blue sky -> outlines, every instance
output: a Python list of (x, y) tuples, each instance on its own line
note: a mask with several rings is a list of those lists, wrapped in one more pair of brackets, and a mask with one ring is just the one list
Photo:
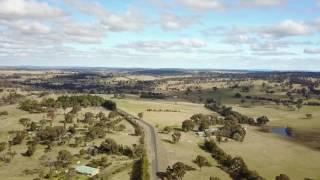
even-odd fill
[(294, 70), (305, 70), (320, 71), (320, 0), (172, 0), (111, 0), (107, 1), (93, 0), (0, 0), (0, 65), (9, 66), (22, 65), (45, 66), (133, 67), (158, 68), (251, 69)]

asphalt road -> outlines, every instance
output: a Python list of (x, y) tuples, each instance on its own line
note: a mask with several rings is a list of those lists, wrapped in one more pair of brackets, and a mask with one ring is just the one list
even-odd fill
[(150, 162), (151, 168), (150, 167), (151, 173), (150, 171), (151, 178), (155, 180), (158, 179), (156, 175), (156, 173), (161, 171), (163, 169), (160, 169), (161, 165), (159, 159), (160, 154), (159, 156), (158, 142), (159, 144), (157, 135), (156, 130), (152, 125), (145, 121), (127, 112), (120, 109), (118, 109), (118, 112), (121, 114), (125, 115), (134, 119), (144, 128), (148, 153), (148, 157)]

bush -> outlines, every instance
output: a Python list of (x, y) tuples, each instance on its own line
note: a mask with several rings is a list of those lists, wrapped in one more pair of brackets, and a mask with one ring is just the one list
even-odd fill
[(117, 143), (112, 139), (111, 138), (107, 138), (104, 142), (102, 142), (98, 149), (99, 149), (99, 152), (109, 154), (119, 154), (119, 147)]
[(66, 167), (71, 164), (72, 160), (73, 160), (73, 156), (72, 156), (71, 152), (70, 152), (66, 150), (62, 150), (58, 152), (58, 154), (56, 164), (58, 166)]
[(239, 93), (237, 93), (233, 96), (236, 98), (241, 98), (243, 96)]
[(163, 131), (167, 133), (170, 133), (172, 131), (172, 127), (168, 126), (164, 127)]
[(269, 122), (269, 120), (266, 116), (262, 116), (258, 118), (257, 117), (257, 121), (256, 119), (258, 125), (264, 125)]
[(8, 111), (1, 111), (0, 114), (0, 116), (5, 116), (9, 114)]
[(23, 140), (24, 140), (26, 136), (26, 132), (24, 131), (20, 131), (16, 132), (16, 134), (14, 138), (12, 139), (11, 144), (12, 145), (16, 145), (21, 144)]
[(45, 108), (42, 108), (41, 104), (38, 101), (34, 100), (28, 99), (24, 101), (22, 101), (19, 105), (19, 109), (32, 113), (38, 113), (45, 112)]
[(194, 124), (192, 120), (186, 120), (182, 122), (182, 129), (187, 132), (188, 131), (192, 130), (194, 128)]
[(7, 142), (0, 142), (0, 152), (4, 151), (5, 150), (7, 146)]

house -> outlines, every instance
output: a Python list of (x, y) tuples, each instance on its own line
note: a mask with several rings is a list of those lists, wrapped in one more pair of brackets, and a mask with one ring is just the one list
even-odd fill
[(75, 166), (75, 171), (81, 174), (83, 174), (91, 177), (96, 175), (99, 174), (100, 170), (97, 168), (95, 168), (83, 165), (79, 165), (81, 166)]

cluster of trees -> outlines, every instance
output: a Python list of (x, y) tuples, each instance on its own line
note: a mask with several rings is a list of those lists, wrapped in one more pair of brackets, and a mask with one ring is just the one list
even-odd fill
[(148, 109), (145, 111), (152, 112), (180, 112), (180, 110), (165, 109)]
[[(134, 127), (135, 131), (135, 135), (140, 136), (140, 135), (143, 136), (144, 134), (143, 129), (134, 119), (131, 115), (121, 110), (117, 110), (117, 114), (118, 113), (122, 116)], [(138, 113), (140, 114), (140, 118), (143, 117), (143, 113), (141, 114), (142, 113)]]
[[(298, 110), (302, 108), (304, 104), (305, 105), (315, 106), (320, 105), (320, 103), (318, 102), (303, 102), (303, 99), (300, 99), (294, 100), (292, 95), (290, 94), (292, 93), (287, 93), (287, 96), (291, 99), (285, 99), (275, 98), (259, 96), (244, 96), (244, 98), (248, 99), (264, 101), (268, 101), (276, 103), (277, 105), (281, 104), (288, 107), (292, 107), (295, 106)], [(241, 100), (244, 101), (244, 99)]]
[(57, 104), (63, 108), (79, 106), (83, 107), (96, 106), (101, 106), (108, 109), (113, 111), (117, 109), (117, 107), (115, 103), (113, 101), (107, 100), (99, 96), (85, 95), (82, 95), (78, 96), (60, 96), (57, 100)]
[(62, 126), (56, 126), (50, 127), (52, 126), (47, 126), (39, 131), (38, 131), (36, 135), (39, 139), (39, 142), (45, 144), (50, 144), (55, 141), (60, 141), (65, 134), (66, 133), (66, 129)]
[(217, 145), (213, 140), (206, 140), (204, 144), (205, 149), (211, 153), (212, 155), (229, 175), (234, 179), (249, 179), (260, 180), (264, 180), (264, 178), (259, 175), (256, 171), (249, 170), (243, 159), (240, 157), (234, 157), (234, 158), (226, 153), (220, 148)]
[(208, 162), (207, 158), (204, 157), (200, 155), (199, 154), (193, 162), (196, 164), (197, 164), (197, 165), (200, 169), (201, 171), (201, 168), (205, 166), (209, 167), (213, 166)]
[(97, 106), (101, 106), (112, 111), (114, 111), (117, 109), (116, 105), (113, 101), (107, 100), (99, 96), (85, 95), (81, 95), (77, 96), (60, 96), (56, 101), (52, 98), (44, 99), (40, 102), (36, 100), (34, 100), (28, 99), (21, 102), (20, 103), (19, 108), (25, 111), (27, 111), (31, 113), (36, 113), (47, 112), (51, 109), (54, 109), (62, 107), (64, 109), (71, 107), (73, 108), (72, 113), (75, 114), (79, 111), (80, 111), (81, 107)]
[(16, 93), (10, 93), (9, 95), (5, 96), (2, 97), (2, 101), (5, 103), (10, 104), (14, 104), (18, 102), (20, 100), (24, 98), (24, 96), (20, 94)]
[(44, 107), (36, 100), (26, 99), (28, 100), (21, 101), (19, 105), (19, 109), (30, 112), (31, 113), (41, 113), (46, 111), (46, 108)]
[(216, 112), (225, 117), (226, 120), (234, 120), (240, 123), (245, 124), (254, 124), (254, 119), (247, 116), (241, 114), (235, 111), (233, 111), (231, 107), (227, 107), (223, 105), (220, 104), (220, 103), (213, 99), (207, 99), (206, 104), (205, 102), (205, 107), (211, 110)]
[(140, 98), (144, 98), (159, 99), (165, 99), (167, 96), (166, 95), (162, 93), (152, 92), (141, 92), (140, 97)]
[(216, 112), (225, 117), (225, 121), (235, 121), (241, 124), (259, 125), (263, 125), (270, 121), (268, 119), (268, 118), (264, 116), (261, 117), (257, 119), (256, 120), (252, 118), (235, 111), (232, 110), (232, 107), (227, 107), (223, 105), (222, 105), (213, 99), (208, 99), (205, 105), (205, 107)]
[[(187, 132), (188, 131), (192, 130), (197, 124), (199, 132), (200, 131), (204, 131), (210, 127), (208, 126), (219, 124), (224, 124), (224, 126), (220, 128), (219, 129), (215, 134), (221, 138), (221, 136), (227, 137), (239, 141), (243, 141), (246, 134), (246, 130), (235, 120), (233, 119), (229, 119), (230, 117), (229, 116), (224, 120), (219, 119), (215, 116), (212, 115), (196, 114), (189, 119), (191, 120), (186, 120), (182, 122), (182, 129)], [(257, 119), (257, 122), (264, 124), (268, 122), (269, 120), (264, 116)]]
[(158, 179), (159, 178), (163, 180), (177, 180), (182, 179), (187, 172), (188, 171), (192, 171), (196, 169), (192, 167), (181, 162), (177, 162), (171, 166), (168, 166), (166, 170), (166, 172), (157, 172)]
[[(99, 146), (95, 147), (97, 153), (106, 154), (124, 155), (133, 158), (142, 157), (143, 151), (144, 153), (144, 149), (143, 145), (135, 145), (135, 143), (132, 147), (120, 145), (116, 143), (117, 142), (110, 138), (106, 138)], [(95, 151), (90, 151), (93, 152)]]
[(142, 154), (142, 156), (134, 163), (133, 170), (131, 175), (131, 179), (136, 180), (150, 180), (149, 167), (149, 161), (146, 153), (145, 150)]
[(199, 131), (204, 131), (204, 130), (209, 128), (209, 126), (213, 125), (222, 124), (224, 123), (223, 120), (219, 119), (216, 116), (212, 115), (199, 114), (195, 114), (189, 119), (182, 122), (182, 129), (187, 132), (188, 131), (192, 130), (197, 126)]
[(246, 130), (238, 123), (234, 121), (226, 121), (224, 126), (219, 130), (219, 136), (223, 136), (226, 137), (231, 138), (237, 141), (243, 141), (246, 134)]

